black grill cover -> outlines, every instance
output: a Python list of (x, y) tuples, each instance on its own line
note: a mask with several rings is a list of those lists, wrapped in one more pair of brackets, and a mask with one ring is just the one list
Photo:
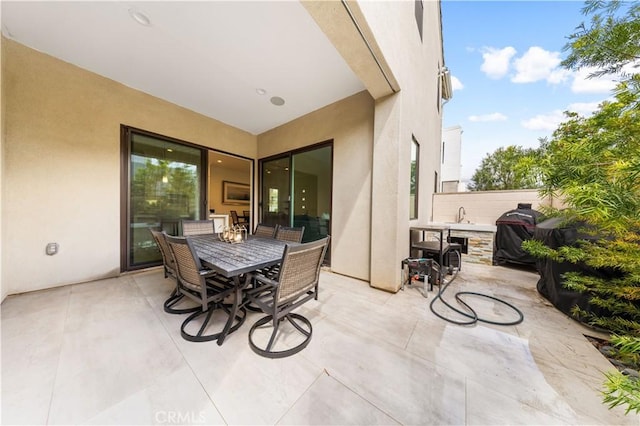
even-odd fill
[(522, 242), (533, 237), (535, 227), (538, 221), (542, 219), (542, 213), (535, 210), (531, 209), (531, 204), (524, 204), (520, 203), (518, 208), (504, 213), (496, 222), (497, 229), (494, 242), (493, 263), (495, 265), (503, 264), (507, 262), (529, 265), (536, 265), (536, 259), (522, 249), (521, 246)]
[[(571, 309), (576, 305), (585, 311), (594, 313), (598, 315), (608, 315), (605, 309), (589, 305), (589, 295), (568, 289), (563, 286), (564, 280), (561, 276), (568, 272), (578, 272), (591, 276), (607, 278), (619, 277), (621, 273), (603, 268), (595, 269), (582, 264), (575, 264), (567, 262), (558, 263), (550, 259), (537, 259), (537, 268), (540, 278), (537, 284), (537, 290), (559, 310), (571, 316)], [(536, 226), (533, 238), (542, 241), (546, 246), (555, 249), (561, 246), (569, 246), (574, 245), (577, 239), (593, 239), (593, 235), (581, 234), (575, 226), (563, 226), (560, 218), (551, 218), (540, 223)], [(577, 318), (580, 322), (582, 319)]]

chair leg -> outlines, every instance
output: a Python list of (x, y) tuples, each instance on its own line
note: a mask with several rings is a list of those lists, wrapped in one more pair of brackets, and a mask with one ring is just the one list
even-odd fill
[(175, 287), (169, 297), (165, 301), (163, 306), (165, 312), (172, 314), (182, 314), (191, 313), (201, 310), (200, 306), (195, 306), (188, 308), (174, 308), (174, 306), (180, 304), (184, 299), (184, 295), (179, 292)]
[[(221, 336), (225, 336), (237, 330), (244, 322), (246, 318), (246, 310), (242, 308), (232, 313), (227, 307), (221, 304), (211, 304), (206, 311), (199, 310), (186, 318), (181, 327), (181, 335), (186, 340), (196, 342), (202, 342), (215, 340), (219, 340)], [(214, 311), (220, 307), (229, 316), (229, 320), (227, 321), (223, 330), (208, 334), (205, 333), (210, 324)], [(190, 323), (203, 315), (207, 315), (196, 334), (189, 333), (186, 329)], [(227, 328), (227, 323), (230, 326)]]
[(220, 346), (222, 345), (227, 335), (232, 332), (232, 329), (234, 329), (233, 322), (239, 310), (244, 313), (242, 323), (246, 317), (246, 308), (243, 306), (241, 306), (242, 299), (241, 286), (236, 283), (234, 297), (234, 302), (229, 313), (229, 318), (224, 327), (217, 340), (217, 344)]
[[(309, 320), (301, 315), (294, 313), (289, 313), (284, 317), (277, 321), (273, 321), (273, 317), (270, 315), (259, 319), (250, 329), (248, 338), (251, 349), (259, 355), (269, 358), (284, 358), (298, 353), (308, 345), (312, 336), (312, 326)], [(278, 351), (271, 349), (276, 340), (277, 334), (280, 329), (280, 322), (286, 318), (298, 331), (302, 333), (305, 338), (301, 343), (291, 348)], [(272, 321), (274, 322), (273, 329), (268, 344), (263, 348), (258, 347), (253, 340), (253, 334), (256, 329)], [(305, 327), (299, 324), (302, 323)]]
[(280, 323), (283, 319), (283, 318), (276, 320), (275, 318), (273, 321), (273, 330), (268, 343), (266, 347), (266, 352), (270, 352), (276, 337)]

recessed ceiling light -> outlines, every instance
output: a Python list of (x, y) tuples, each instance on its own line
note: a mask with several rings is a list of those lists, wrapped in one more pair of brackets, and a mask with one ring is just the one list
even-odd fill
[(167, 152), (173, 152), (173, 149), (169, 148), (168, 147)]
[(280, 106), (281, 106), (285, 104), (285, 100), (283, 98), (276, 96), (275, 96), (271, 98), (270, 101), (273, 105)]
[(146, 26), (150, 26), (151, 22), (149, 18), (146, 14), (135, 8), (130, 8), (128, 11), (130, 15), (135, 21), (141, 25)]
[(217, 163), (222, 163), (222, 161), (223, 160), (219, 159), (218, 158)]
[(256, 91), (257, 94), (260, 95), (264, 95), (266, 94), (266, 90), (261, 88), (257, 88)]

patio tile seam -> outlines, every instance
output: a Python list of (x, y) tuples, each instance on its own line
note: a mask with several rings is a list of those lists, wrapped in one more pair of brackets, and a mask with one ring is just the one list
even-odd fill
[(408, 337), (403, 348), (401, 348), (405, 351), (409, 352), (408, 349), (410, 343), (415, 333), (419, 323), (420, 319), (416, 318), (413, 326), (411, 332)]
[[(280, 422), (286, 415), (296, 404), (309, 390), (320, 378), (324, 375), (332, 379), (360, 398), (368, 403), (373, 408), (383, 413), (399, 425), (404, 424), (395, 417), (395, 416), (375, 404), (366, 397), (347, 384), (345, 381), (339, 378), (339, 373), (334, 374), (329, 372), (326, 367), (320, 367), (322, 370), (316, 378), (281, 417), (275, 424), (280, 424)], [(317, 365), (312, 361), (305, 357), (310, 364)]]
[[(133, 390), (129, 393), (123, 395), (118, 399), (114, 401), (111, 405), (106, 406), (94, 413), (89, 417), (82, 420), (84, 422), (89, 421), (95, 417), (126, 400), (137, 393), (150, 387), (158, 378), (163, 376), (163, 374), (157, 374), (151, 381), (150, 383), (138, 389)], [(121, 285), (128, 285), (134, 287), (139, 291), (141, 290), (136, 280), (130, 275), (124, 275), (119, 277), (114, 278), (112, 279), (124, 281)], [(142, 300), (142, 305), (145, 306), (152, 311), (157, 320), (157, 314), (155, 309), (149, 302), (148, 297), (141, 293), (133, 297), (137, 297)], [(163, 332), (169, 334), (169, 338), (173, 341), (164, 324), (163, 325)], [(65, 334), (75, 332), (72, 330), (65, 330)], [(70, 301), (68, 309), (72, 309)], [(83, 283), (78, 284), (74, 284), (71, 286), (79, 285), (83, 285)], [(125, 297), (118, 296), (119, 298), (128, 299)], [(73, 291), (71, 291), (69, 296), (73, 295)], [(178, 350), (178, 351), (182, 357), (182, 353)], [(49, 424), (49, 419), (47, 419), (47, 424)]]
[(49, 404), (47, 409), (47, 413), (46, 424), (49, 424), (50, 422), (51, 411), (53, 403), (53, 397), (55, 392), (56, 386), (58, 379), (58, 373), (60, 369), (61, 356), (63, 351), (64, 337), (66, 333), (70, 312), (71, 302), (71, 298), (73, 293), (72, 289), (74, 285), (69, 286), (69, 291), (66, 297), (66, 310), (64, 318), (64, 325), (63, 323), (61, 338), (58, 350), (56, 367), (54, 377), (52, 383), (51, 390), (49, 398)]
[[(179, 354), (185, 364), (191, 372), (199, 385), (217, 412), (223, 420), (225, 424), (230, 424), (226, 419), (212, 397), (209, 393), (191, 364), (172, 335), (165, 322), (161, 317), (164, 313), (164, 311), (160, 311), (153, 306), (150, 300), (153, 296), (144, 296), (145, 301), (158, 320), (170, 340)], [(138, 288), (142, 293), (142, 290), (134, 276), (133, 281)]]
[[(328, 374), (324, 368), (316, 377), (307, 387), (292, 403), (282, 414), (274, 423), (276, 425), (280, 424), (282, 420), (304, 396), (315, 383), (321, 378), (323, 374)], [(313, 365), (316, 365), (308, 359), (306, 360)]]
[(333, 375), (328, 372), (325, 373), (331, 377), (350, 391), (361, 398), (368, 403), (373, 407), (386, 415), (390, 418), (394, 420), (398, 425), (404, 424), (399, 420), (390, 412), (381, 407), (377, 406), (373, 401), (371, 401), (363, 395), (362, 395), (337, 377)]

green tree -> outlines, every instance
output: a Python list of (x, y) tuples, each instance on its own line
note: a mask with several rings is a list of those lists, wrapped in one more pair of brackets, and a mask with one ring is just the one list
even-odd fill
[[(554, 133), (543, 162), (544, 187), (541, 191), (542, 195), (553, 195), (563, 198), (568, 208), (554, 213), (563, 217), (568, 224), (586, 224), (584, 230), (593, 238), (578, 241), (576, 245), (551, 249), (535, 239), (523, 243), (523, 248), (536, 256), (549, 258), (561, 262), (581, 263), (593, 268), (606, 269), (615, 273), (615, 277), (605, 279), (582, 273), (568, 273), (563, 276), (565, 287), (590, 295), (590, 304), (604, 309), (607, 314), (599, 315), (574, 307), (573, 314), (595, 326), (606, 329), (635, 343), (621, 345), (631, 358), (639, 356), (632, 352), (640, 347), (640, 107), (640, 93), (619, 89), (614, 101), (604, 102), (592, 116), (587, 118), (568, 112), (567, 119)], [(605, 400), (610, 406), (627, 405), (627, 411), (640, 412), (640, 381), (615, 372), (607, 374)]]
[(189, 215), (197, 210), (198, 199), (197, 194), (197, 175), (195, 166), (182, 163), (175, 163), (165, 160), (156, 160), (147, 159), (144, 164), (137, 167), (133, 176), (132, 189), (133, 211), (137, 214), (153, 214), (159, 217), (178, 217), (182, 215)]
[(483, 158), (480, 166), (473, 174), (469, 188), (472, 191), (523, 189), (537, 188), (541, 186), (541, 177), (539, 165), (540, 159), (547, 146), (546, 139), (540, 139), (541, 146), (537, 149), (514, 146), (502, 147)]
[[(583, 14), (592, 16), (589, 26), (581, 23), (565, 47), (569, 54), (562, 64), (569, 69), (592, 68), (591, 77), (615, 74), (620, 82), (614, 91), (615, 101), (604, 102), (591, 118), (581, 118), (574, 114), (567, 114), (568, 119), (555, 132), (543, 165), (544, 175), (544, 194), (554, 193), (563, 197), (569, 208), (555, 214), (563, 215), (567, 222), (585, 223), (596, 239), (579, 241), (576, 246), (551, 249), (535, 239), (523, 243), (524, 248), (534, 254), (560, 261), (579, 262), (597, 268), (604, 268), (617, 273), (616, 278), (605, 280), (579, 273), (566, 274), (564, 278), (566, 287), (590, 294), (590, 303), (605, 309), (610, 314), (599, 316), (574, 308), (573, 314), (586, 319), (592, 324), (614, 332), (610, 342), (618, 349), (619, 356), (634, 362), (636, 367), (640, 366), (640, 75), (637, 70), (640, 59), (640, 2), (590, 0), (584, 3)], [(619, 405), (626, 406), (626, 413), (633, 411), (640, 414), (640, 380), (616, 372), (606, 374), (604, 401), (611, 408)]]

